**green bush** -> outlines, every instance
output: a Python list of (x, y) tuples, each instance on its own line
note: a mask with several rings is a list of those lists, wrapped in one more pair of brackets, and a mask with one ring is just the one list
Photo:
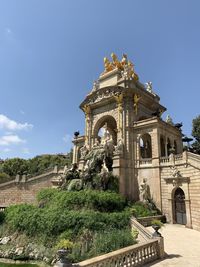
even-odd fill
[(28, 239), (54, 249), (56, 244), (62, 244), (63, 240), (68, 240), (74, 244), (72, 249), (71, 258), (77, 261), (111, 251), (135, 243), (135, 237), (131, 234), (130, 221), (131, 213), (124, 198), (117, 194), (112, 192), (92, 191), (70, 192), (61, 191), (54, 189), (44, 189), (38, 195), (38, 201), (44, 203), (43, 207), (26, 204), (14, 205), (7, 208), (5, 214), (5, 223), (1, 226), (7, 225), (10, 232), (17, 232), (25, 235)]
[(139, 202), (134, 203), (131, 207), (131, 212), (133, 216), (138, 217), (145, 217), (152, 216), (157, 214), (157, 210), (153, 210), (149, 209), (148, 205), (144, 205), (146, 204)]
[(94, 237), (93, 245), (92, 247), (91, 256), (94, 255), (99, 255), (103, 253), (107, 253), (124, 247), (132, 245), (137, 242), (136, 241), (131, 234), (131, 232), (129, 228), (121, 230), (115, 229), (113, 229), (108, 231), (96, 233), (96, 234)]
[(58, 207), (61, 209), (76, 210), (85, 209), (89, 209), (104, 212), (122, 211), (126, 207), (127, 203), (126, 199), (117, 193), (105, 191), (100, 191), (84, 190), (79, 192), (75, 192), (59, 191), (56, 189), (44, 189), (39, 193), (37, 197), (38, 201), (44, 203), (49, 206), (49, 205)]
[(0, 183), (8, 182), (9, 181), (13, 179), (13, 177), (11, 177), (7, 174), (5, 172), (1, 172), (3, 173), (0, 173)]
[(77, 262), (106, 253), (122, 248), (128, 246), (135, 244), (137, 242), (135, 238), (132, 236), (130, 228), (126, 228), (122, 230), (116, 229), (112, 229), (103, 231), (95, 232), (92, 233), (92, 237), (88, 237), (90, 238), (85, 240), (86, 239), (81, 238), (78, 242), (74, 243), (71, 254), (70, 253), (69, 257), (72, 261), (73, 262)]
[(63, 210), (63, 209), (54, 207), (52, 208), (41, 209), (27, 204), (19, 204), (21, 205), (10, 206), (6, 211), (6, 220), (8, 224), (12, 229), (25, 232), (29, 236), (41, 235), (52, 236), (57, 236), (66, 231), (67, 230), (73, 230), (73, 234), (77, 235), (81, 232), (83, 228), (89, 229), (95, 231), (105, 230), (109, 228), (123, 229), (129, 225), (130, 215), (127, 211), (108, 213), (106, 213), (88, 210), (82, 211)]

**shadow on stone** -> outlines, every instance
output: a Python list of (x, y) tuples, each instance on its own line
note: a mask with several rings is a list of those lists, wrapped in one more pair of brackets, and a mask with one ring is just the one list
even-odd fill
[[(165, 257), (162, 259), (158, 259), (158, 260), (151, 263), (149, 263), (145, 265), (142, 266), (147, 267), (153, 266), (158, 263), (160, 263), (168, 259), (178, 258), (183, 257), (181, 255), (177, 254), (169, 254), (165, 253)], [(169, 264), (168, 266), (170, 266)]]

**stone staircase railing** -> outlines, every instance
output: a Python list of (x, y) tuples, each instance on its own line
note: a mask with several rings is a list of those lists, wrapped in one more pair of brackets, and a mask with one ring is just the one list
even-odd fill
[(115, 251), (107, 254), (83, 261), (73, 266), (82, 267), (130, 267), (141, 266), (145, 264), (145, 263), (149, 263), (158, 259), (162, 256), (160, 256), (159, 244), (158, 240), (152, 240), (145, 243), (131, 246), (121, 249)]
[(23, 184), (36, 180), (44, 178), (51, 175), (60, 175), (58, 174), (63, 173), (63, 169), (58, 170), (58, 168), (56, 165), (54, 168), (50, 168), (46, 170), (41, 174), (34, 176), (25, 175), (19, 176), (21, 175), (16, 175), (15, 179), (11, 180), (12, 181), (5, 182), (0, 184), (0, 188), (2, 188), (13, 185), (13, 184), (18, 185)]
[(140, 223), (135, 219), (137, 218), (132, 217), (131, 220), (131, 227), (137, 229), (138, 233), (139, 233), (138, 235), (138, 239), (143, 242), (147, 241), (152, 240), (153, 237), (151, 232)]
[(140, 243), (138, 244), (127, 247), (96, 257), (83, 261), (73, 265), (75, 267), (126, 267), (141, 266), (147, 263), (149, 263), (164, 257), (164, 245), (162, 237), (154, 238), (151, 233), (151, 232), (142, 225), (133, 217), (131, 219), (131, 226), (136, 229), (139, 233), (139, 239)]

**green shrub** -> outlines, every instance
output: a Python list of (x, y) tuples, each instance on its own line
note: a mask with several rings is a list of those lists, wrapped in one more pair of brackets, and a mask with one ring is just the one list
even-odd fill
[(145, 204), (140, 202), (137, 202), (132, 205), (130, 210), (131, 210), (132, 215), (136, 217), (145, 217), (152, 216), (157, 214), (157, 211), (155, 210), (150, 210), (147, 204), (146, 206)]
[(136, 241), (133, 237), (129, 228), (121, 230), (115, 229), (108, 230), (110, 231), (99, 232), (95, 234), (93, 242), (92, 249), (90, 252), (90, 256), (92, 256), (99, 255), (103, 253), (107, 253), (124, 247), (132, 245), (136, 243)]
[(67, 239), (61, 239), (57, 244), (55, 247), (56, 250), (62, 249), (71, 250), (73, 247), (73, 243)]
[(85, 190), (79, 192), (75, 192), (59, 191), (56, 189), (44, 189), (38, 194), (37, 198), (39, 202), (42, 202), (48, 205), (59, 207), (61, 209), (75, 210), (86, 209), (90, 209), (103, 212), (122, 211), (126, 207), (127, 203), (126, 199), (120, 195), (116, 193), (112, 192)]
[(164, 224), (159, 220), (155, 219), (151, 221), (151, 225), (157, 226), (161, 227), (160, 228), (164, 226)]
[(105, 230), (109, 228), (123, 229), (129, 225), (130, 215), (127, 211), (108, 213), (99, 212), (90, 210), (75, 211), (71, 210), (63, 210), (63, 209), (54, 207), (41, 209), (32, 205), (24, 204), (19, 205), (11, 206), (6, 211), (6, 220), (8, 224), (12, 229), (25, 232), (29, 236), (41, 235), (52, 236), (57, 236), (66, 231), (67, 230), (73, 230), (73, 235), (79, 234), (83, 228), (89, 229), (95, 231)]
[(1, 172), (0, 175), (0, 183), (8, 182), (9, 181), (13, 179), (13, 177), (11, 177), (7, 174), (5, 172)]

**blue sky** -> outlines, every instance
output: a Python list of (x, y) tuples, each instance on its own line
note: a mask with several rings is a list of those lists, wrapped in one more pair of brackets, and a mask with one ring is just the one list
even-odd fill
[(99, 1), (89, 0), (0, 0), (0, 158), (21, 157), (27, 158), (46, 153), (67, 153), (71, 147), (71, 139), (75, 130), (84, 131), (84, 117), (82, 111), (78, 108), (80, 103), (91, 89), (93, 82), (103, 70), (103, 57), (115, 52), (120, 58), (123, 52), (133, 61), (141, 82), (152, 81), (154, 90), (161, 98), (161, 104), (169, 108), (164, 117), (169, 113), (175, 122), (184, 122), (183, 132), (190, 135), (192, 119), (200, 114), (199, 106), (200, 92), (199, 70), (200, 60), (200, 1), (196, 0), (150, 0), (103, 0)]

